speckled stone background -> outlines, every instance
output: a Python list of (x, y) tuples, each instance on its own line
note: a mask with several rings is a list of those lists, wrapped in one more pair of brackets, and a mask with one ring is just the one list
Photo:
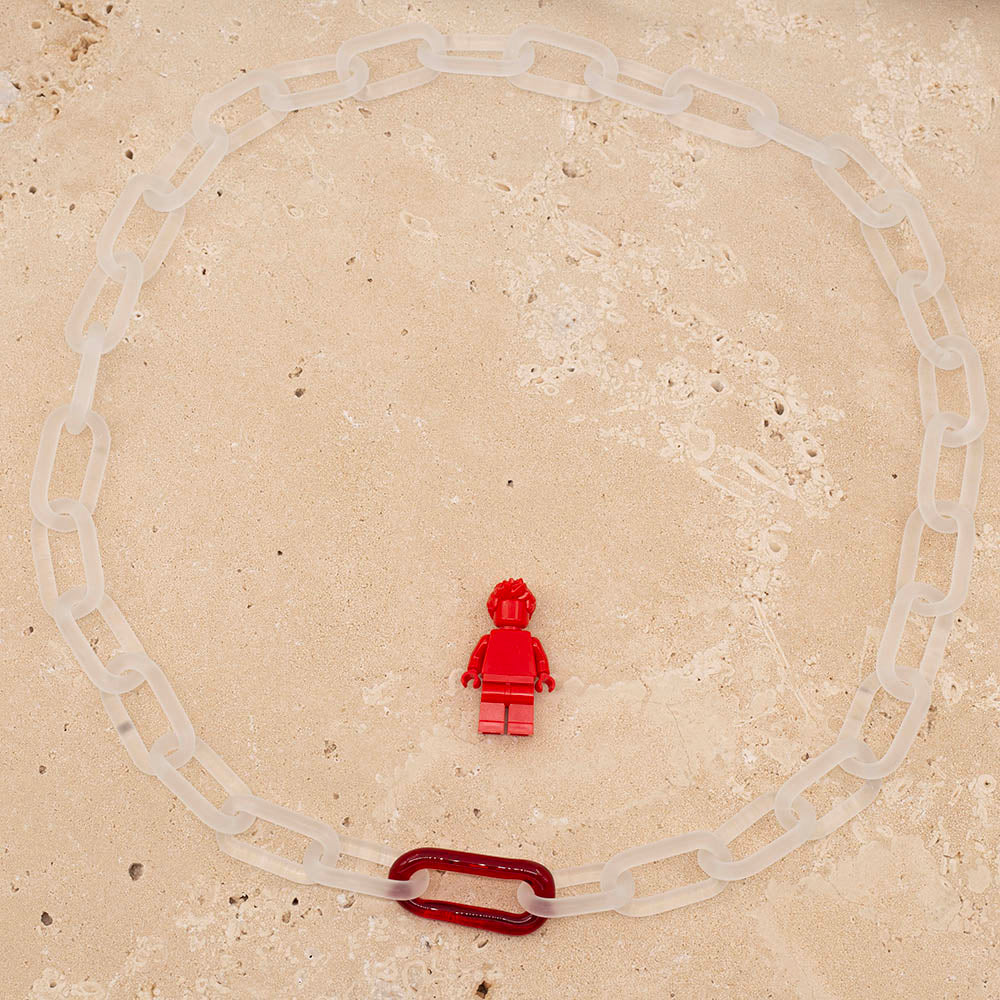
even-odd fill
[[(554, 869), (604, 859), (623, 847), (718, 823), (833, 741), (857, 680), (870, 669), (892, 595), (902, 526), (913, 506), (921, 432), (914, 349), (857, 225), (799, 156), (774, 145), (747, 151), (714, 144), (611, 101), (571, 106), (490, 80), (442, 78), (398, 98), (301, 112), (223, 163), (194, 203), (165, 268), (143, 292), (126, 342), (103, 361), (95, 404), (112, 428), (112, 456), (96, 516), (110, 592), (172, 681), (199, 732), (259, 794), (400, 850), (425, 843), (538, 858)], [(126, 758), (99, 700), (38, 603), (28, 544), (28, 485), (43, 416), (70, 396), (76, 369), (61, 327), (93, 263), (96, 233), (130, 174), (150, 168), (185, 129), (196, 98), (247, 69), (334, 50), (344, 38), (415, 18), (447, 31), (504, 32), (532, 19), (604, 40), (618, 54), (669, 70), (689, 63), (767, 91), (792, 125), (859, 136), (926, 205), (994, 399), (1000, 386), (997, 313), (1000, 5), (986, 0), (813, 3), (765, 0), (598, 3), (514, 0), (502, 6), (358, 0), (247, 4), (244, 0), (6, 0), (0, 8), (0, 338), (0, 655), (3, 673), (0, 929), (2, 998), (308, 998), (969, 998), (1000, 998), (999, 584), (998, 423), (989, 428), (971, 593), (952, 635), (929, 717), (909, 758), (857, 820), (703, 905), (640, 921), (610, 914), (548, 922), (537, 935), (515, 940), (415, 918), (392, 903), (279, 880), (222, 855), (211, 832)], [(540, 697), (533, 739), (478, 737), (476, 694), (458, 684), (497, 579), (523, 574), (539, 598), (533, 629), (547, 647), (558, 688)], [(691, 856), (636, 871), (640, 894), (699, 877)], [(436, 876), (439, 893), (511, 906), (509, 885)], [(76, 490), (87, 441), (63, 438), (53, 494)], [(951, 560), (950, 539), (926, 538), (919, 575), (943, 583)], [(881, 751), (901, 717), (901, 704), (881, 694), (867, 735)], [(375, 78), (416, 65), (412, 42), (370, 57)], [(538, 71), (578, 78), (585, 60), (538, 46)], [(147, 689), (125, 701), (149, 739), (163, 726)], [(254, 841), (301, 857), (302, 839), (257, 824)], [(53, 540), (63, 586), (81, 572), (75, 547)], [(845, 776), (809, 794), (819, 809), (858, 785)], [(921, 261), (906, 227), (889, 239), (905, 268)], [(144, 248), (156, 217), (141, 211), (122, 239)], [(703, 94), (696, 109), (736, 123), (741, 109)], [(95, 615), (82, 626), (104, 658), (114, 645)], [(771, 819), (734, 845), (744, 854), (779, 831)], [(914, 619), (901, 658), (913, 663), (926, 633)], [(958, 378), (941, 377), (942, 404), (962, 409)], [(961, 463), (949, 455), (939, 490), (954, 495)], [(218, 800), (211, 782), (193, 765), (184, 773)], [(256, 112), (246, 97), (225, 121)]]

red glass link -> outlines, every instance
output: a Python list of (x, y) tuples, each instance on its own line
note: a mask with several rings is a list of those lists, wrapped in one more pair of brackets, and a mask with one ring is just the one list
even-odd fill
[[(421, 869), (456, 872), (492, 878), (527, 881), (537, 896), (551, 898), (555, 895), (554, 879), (550, 871), (540, 863), (525, 859), (514, 859), (446, 849), (426, 847), (414, 849), (400, 855), (392, 865), (389, 874), (389, 878), (405, 880)], [(545, 918), (523, 911), (518, 913), (456, 902), (419, 897), (415, 899), (398, 901), (403, 907), (420, 916), (511, 935), (520, 935), (532, 932), (545, 922)]]

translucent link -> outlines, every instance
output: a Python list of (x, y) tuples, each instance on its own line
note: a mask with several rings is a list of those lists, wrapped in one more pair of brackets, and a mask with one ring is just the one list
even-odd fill
[[(355, 59), (364, 53), (370, 52), (406, 41), (421, 40), (427, 43), (433, 51), (442, 52), (446, 49), (444, 36), (433, 26), (425, 22), (414, 22), (383, 29), (355, 37), (341, 44), (336, 54), (336, 66), (338, 77), (343, 81), (352, 69)], [(425, 66), (416, 68), (373, 83), (369, 83), (354, 96), (361, 102), (387, 97), (422, 85), (437, 78), (438, 72)]]
[[(966, 422), (964, 417), (954, 412), (937, 412), (926, 424), (918, 476), (917, 491), (918, 506), (922, 518), (929, 527), (940, 533), (952, 533), (957, 530), (956, 522), (940, 512), (935, 495), (936, 483), (944, 435), (947, 430), (962, 428)], [(966, 446), (962, 480), (958, 504), (973, 511), (977, 503), (982, 471), (984, 452), (983, 440), (981, 436)]]
[[(699, 850), (696, 857), (699, 865), (708, 876), (725, 881), (738, 880), (757, 874), (796, 849), (811, 838), (816, 826), (815, 809), (806, 799), (796, 803), (798, 815), (797, 822), (793, 827), (747, 857), (738, 861), (731, 861), (719, 859), (705, 849)], [(772, 810), (777, 793), (769, 792), (758, 797), (720, 826), (715, 833), (725, 844), (729, 844)]]
[[(99, 265), (107, 277), (120, 283), (125, 282), (128, 275), (123, 256), (115, 253), (115, 244), (138, 201), (150, 192), (162, 195), (170, 191), (170, 185), (164, 178), (152, 173), (142, 173), (130, 178), (115, 203), (97, 238), (97, 257)], [(177, 236), (184, 219), (184, 212), (182, 206), (170, 212), (162, 224), (142, 264), (140, 279), (140, 284), (150, 279), (159, 268)]]
[[(938, 501), (937, 510), (952, 520), (957, 528), (957, 537), (949, 590), (942, 598), (933, 601), (917, 596), (912, 605), (912, 612), (926, 616), (936, 616), (956, 611), (964, 602), (968, 593), (975, 539), (974, 516), (971, 510), (954, 501)], [(905, 526), (898, 565), (896, 586), (899, 591), (914, 583), (920, 545), (925, 524), (919, 506), (910, 515)]]
[[(81, 501), (65, 498), (52, 500), (52, 509), (59, 513), (65, 513), (71, 518), (79, 539), (85, 584), (82, 594), (75, 598), (71, 609), (74, 616), (78, 618), (84, 617), (97, 609), (104, 592), (104, 577), (97, 534), (91, 513)], [(55, 617), (60, 599), (65, 599), (65, 594), (60, 595), (55, 577), (48, 534), (50, 529), (34, 517), (31, 524), (30, 540), (31, 550), (39, 586), (39, 592), (44, 608), (50, 616)]]
[[(922, 672), (903, 667), (896, 670), (916, 693), (909, 703), (905, 715), (888, 749), (881, 759), (873, 760), (870, 749), (864, 758), (851, 757), (840, 760), (840, 767), (848, 773), (866, 780), (883, 778), (895, 771), (903, 762), (913, 743), (929, 709), (931, 698), (931, 682)], [(882, 686), (874, 671), (862, 683), (857, 690), (840, 732), (840, 740), (859, 740), (862, 727), (875, 695)], [(935, 621), (935, 630), (941, 620)]]
[[(281, 76), (270, 70), (261, 69), (248, 72), (203, 97), (196, 103), (192, 117), (191, 131), (199, 144), (206, 151), (216, 143), (219, 126), (211, 121), (212, 116), (224, 106), (237, 100), (251, 91), (266, 86), (269, 91), (285, 94), (290, 93), (287, 84)], [(228, 134), (228, 152), (235, 151), (281, 122), (286, 115), (286, 111), (267, 108), (263, 113)]]
[[(663, 839), (656, 842), (624, 850), (610, 859), (605, 866), (600, 878), (602, 889), (608, 891), (618, 885), (621, 877), (635, 867), (656, 862), (697, 850), (703, 851), (717, 860), (731, 862), (732, 856), (727, 845), (714, 833), (707, 831), (697, 831)], [(641, 917), (663, 912), (712, 898), (726, 888), (727, 882), (711, 877), (694, 883), (638, 898), (634, 898), (614, 908), (621, 914), (633, 917)]]
[(752, 108), (747, 114), (747, 121), (750, 127), (765, 137), (813, 160), (838, 170), (843, 168), (849, 160), (843, 151), (829, 147), (824, 141), (796, 128), (787, 125)]
[[(838, 742), (808, 762), (784, 782), (774, 798), (774, 811), (778, 822), (787, 830), (792, 830), (799, 822), (799, 814), (803, 801), (800, 796), (845, 761), (858, 758), (867, 763), (873, 763), (876, 758), (871, 749), (861, 739), (841, 737)], [(821, 839), (851, 820), (877, 797), (882, 781), (877, 778), (869, 778), (860, 789), (838, 801), (816, 824), (810, 840)]]
[[(171, 730), (158, 738), (149, 750), (149, 758), (155, 775), (197, 818), (217, 832), (237, 835), (246, 831), (255, 821), (255, 817), (248, 813), (237, 812), (234, 816), (224, 813), (215, 806), (182, 775), (170, 757), (179, 748), (176, 734)], [(199, 738), (195, 737), (193, 757), (212, 778), (224, 789), (228, 796), (251, 795), (250, 789), (212, 749)]]
[[(319, 844), (324, 854), (334, 859), (340, 854), (340, 839), (336, 831), (327, 824), (313, 818), (304, 816), (254, 795), (235, 795), (227, 798), (220, 807), (222, 812), (227, 815), (245, 813), (307, 837)], [(313, 882), (304, 865), (268, 851), (256, 845), (239, 840), (233, 835), (216, 831), (216, 835), (219, 846), (226, 854), (276, 875), (301, 884), (309, 884)]]
[[(390, 900), (405, 900), (418, 898), (427, 890), (430, 876), (428, 870), (420, 870), (406, 880), (392, 879), (370, 875), (335, 867), (335, 859), (327, 864), (323, 845), (313, 840), (305, 851), (303, 867), (310, 881), (330, 887), (352, 892), (358, 892)], [(389, 867), (398, 855), (379, 845), (364, 841), (342, 837), (340, 841), (340, 853), (381, 864)]]
[[(902, 205), (893, 205), (884, 211), (878, 211), (865, 201), (855, 189), (851, 187), (838, 170), (817, 160), (813, 160), (814, 169), (823, 181), (838, 198), (863, 224), (877, 228), (886, 228), (897, 225), (906, 215)], [(899, 182), (889, 170), (859, 141), (849, 136), (836, 133), (823, 138), (824, 145), (844, 153), (866, 172), (867, 176), (885, 191), (900, 188)]]
[[(758, 111), (763, 117), (778, 120), (778, 109), (771, 99), (758, 91), (688, 66), (675, 71), (664, 86), (664, 95), (677, 95), (684, 87), (691, 87), (734, 100)], [(759, 146), (769, 142), (769, 137), (752, 128), (740, 129), (688, 112), (667, 116), (671, 123), (686, 130), (733, 146), (746, 148)]]
[(883, 687), (897, 699), (909, 703), (915, 698), (915, 688), (898, 674), (896, 660), (909, 615), (916, 602), (922, 598), (940, 599), (945, 596), (942, 591), (930, 584), (913, 582), (897, 590), (892, 604), (876, 655), (876, 673)]
[(619, 81), (605, 77), (601, 72), (597, 63), (589, 62), (584, 71), (585, 82), (596, 92), (624, 103), (645, 109), (655, 113), (667, 116), (685, 111), (692, 101), (694, 94), (690, 86), (683, 86), (675, 94), (668, 96), (664, 93), (671, 76), (667, 73), (629, 59), (619, 59), (619, 74), (660, 89), (660, 94), (652, 94), (645, 90), (623, 84)]
[[(123, 694), (133, 690), (144, 682), (144, 677), (131, 669), (114, 674), (103, 665), (89, 641), (84, 635), (73, 612), (74, 605), (78, 603), (84, 592), (82, 587), (76, 587), (64, 593), (54, 610), (53, 619), (60, 633), (90, 681), (102, 692)], [(142, 646), (114, 601), (106, 592), (97, 607), (98, 612), (115, 637), (121, 649), (127, 651), (142, 652)]]
[[(515, 59), (520, 57), (526, 48), (530, 50), (534, 60), (533, 43), (547, 44), (563, 50), (588, 57), (599, 64), (604, 78), (614, 81), (618, 76), (618, 62), (613, 52), (603, 44), (579, 35), (564, 32), (548, 26), (529, 22), (513, 30), (507, 38), (503, 53), (505, 59)], [(520, 89), (544, 95), (577, 102), (590, 103), (601, 99), (603, 95), (589, 86), (526, 72), (509, 77), (511, 83)]]
[[(210, 122), (208, 126), (213, 136), (207, 147), (179, 186), (168, 185), (167, 191), (146, 190), (143, 197), (149, 207), (159, 212), (171, 212), (183, 207), (195, 196), (230, 149), (230, 136), (222, 127)], [(181, 137), (156, 167), (156, 173), (171, 176), (198, 145), (198, 140), (191, 131)]]
[[(116, 301), (103, 344), (102, 353), (109, 353), (122, 339), (128, 327), (143, 281), (144, 265), (136, 255), (131, 252), (114, 257), (125, 269), (125, 279)], [(84, 341), (83, 329), (106, 282), (111, 280), (105, 272), (101, 264), (96, 264), (74, 305), (65, 326), (65, 336), (68, 344), (73, 351), (81, 353)]]
[[(964, 370), (970, 409), (968, 418), (956, 427), (946, 429), (941, 438), (945, 447), (960, 447), (979, 439), (985, 430), (989, 415), (989, 410), (983, 369), (978, 351), (972, 343), (963, 337), (947, 335), (937, 339), (936, 343), (958, 358)], [(926, 425), (939, 414), (935, 369), (932, 362), (921, 356), (918, 365), (918, 379), (922, 416)]]
[[(87, 425), (88, 416), (91, 414), (101, 356), (107, 332), (101, 323), (94, 323), (89, 329), (82, 345), (80, 365), (71, 401), (65, 420), (66, 431), (74, 435), (80, 434)], [(93, 505), (89, 509), (93, 512)]]
[[(954, 370), (963, 362), (958, 355), (942, 346), (943, 337), (935, 339), (931, 336), (922, 314), (916, 291), (926, 272), (918, 271), (907, 271), (901, 275), (894, 291), (910, 335), (922, 358), (926, 358), (933, 366), (945, 370)], [(966, 339), (966, 329), (949, 288), (945, 283), (933, 297), (942, 316), (948, 334)]]
[[(109, 661), (108, 670), (112, 673), (124, 674), (133, 671), (141, 676), (148, 684), (169, 725), (176, 742), (172, 764), (177, 768), (185, 766), (194, 755), (196, 737), (190, 721), (168, 680), (158, 665), (144, 653), (126, 651), (117, 654)], [(124, 705), (121, 694), (102, 690), (100, 697), (120, 739), (136, 767), (145, 774), (156, 775), (154, 764), (146, 747)]]
[(444, 36), (444, 46), (447, 51), (436, 51), (428, 44), (420, 45), (417, 50), (417, 56), (422, 65), (437, 72), (506, 78), (526, 72), (534, 62), (534, 53), (532, 47), (526, 47), (517, 58), (488, 59), (466, 56), (457, 56), (450, 53), (455, 51), (494, 52), (503, 52), (508, 36), (460, 33)]
[[(47, 528), (58, 531), (73, 531), (77, 524), (69, 513), (61, 514), (55, 510), (47, 499), (61, 432), (70, 417), (70, 405), (61, 405), (51, 412), (44, 422), (29, 491), (29, 505), (34, 518)], [(95, 509), (110, 451), (110, 431), (104, 419), (91, 409), (83, 421), (92, 431), (92, 444), (78, 501), (92, 514)]]
[[(517, 891), (518, 902), (526, 911), (534, 915), (549, 918), (595, 913), (616, 909), (626, 904), (634, 895), (634, 882), (630, 872), (624, 871), (611, 889), (555, 899), (538, 896), (527, 882), (520, 882)], [(601, 863), (593, 863), (588, 865), (565, 869), (552, 873), (556, 889), (598, 882), (606, 866)]]
[[(926, 271), (912, 270), (918, 280), (912, 289), (918, 302), (923, 302), (935, 295), (943, 286), (945, 279), (945, 262), (940, 245), (921, 204), (914, 196), (900, 189), (892, 189), (871, 200), (870, 205), (874, 210), (883, 210), (892, 205), (902, 208), (927, 262)], [(895, 295), (897, 286), (902, 275), (880, 229), (862, 224), (862, 231), (867, 244), (891, 292)]]
[[(315, 107), (357, 96), (369, 81), (369, 67), (363, 59), (357, 58), (351, 63), (351, 75), (345, 80), (336, 84), (293, 93), (281, 91), (267, 82), (262, 83), (260, 89), (261, 98), (267, 107), (287, 112)], [(336, 71), (337, 54), (326, 55), (283, 63), (273, 68), (272, 72), (286, 81), (312, 75)]]

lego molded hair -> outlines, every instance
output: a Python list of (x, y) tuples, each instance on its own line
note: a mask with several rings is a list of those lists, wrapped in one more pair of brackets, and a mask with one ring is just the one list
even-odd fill
[(496, 585), (489, 597), (487, 603), (487, 610), (491, 619), (500, 601), (507, 599), (522, 600), (526, 602), (529, 619), (536, 608), (536, 599), (530, 590), (521, 578), (509, 578)]

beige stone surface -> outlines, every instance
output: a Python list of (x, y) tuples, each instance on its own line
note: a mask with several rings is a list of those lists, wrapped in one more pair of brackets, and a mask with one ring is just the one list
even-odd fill
[[(126, 342), (102, 362), (95, 404), (112, 428), (112, 455), (96, 515), (109, 590), (174, 686), (199, 732), (259, 794), (400, 850), (424, 843), (537, 858), (554, 869), (604, 859), (626, 846), (717, 824), (833, 742), (857, 680), (870, 670), (892, 595), (903, 523), (913, 508), (921, 433), (914, 347), (856, 224), (801, 157), (774, 145), (747, 151), (714, 144), (614, 102), (564, 104), (493, 80), (444, 78), (394, 99), (301, 112), (225, 161), (195, 201), (165, 268), (143, 291)], [(929, 716), (909, 758), (857, 820), (705, 904), (639, 921), (612, 914), (550, 921), (534, 936), (510, 939), (414, 918), (392, 903), (279, 880), (221, 854), (211, 833), (125, 755), (100, 701), (39, 604), (29, 550), (28, 486), (43, 417), (71, 394), (77, 366), (61, 327), (93, 263), (96, 233), (129, 175), (150, 168), (186, 127), (196, 98), (245, 70), (335, 49), (345, 37), (424, 18), (443, 31), (505, 32), (531, 19), (603, 40), (617, 53), (667, 70), (689, 63), (767, 91), (792, 125), (859, 136), (925, 204), (993, 398), (1000, 387), (997, 312), (999, 6), (986, 1), (804, 3), (770, 0), (597, 3), (513, 0), (502, 6), (357, 0), (248, 4), (234, 0), (7, 0), (0, 8), (0, 289), (4, 304), (0, 406), (0, 654), (3, 676), (0, 928), (3, 998), (305, 998), (927, 998), (1000, 998), (999, 773), (1000, 433), (988, 429), (971, 593), (951, 636)], [(458, 684), (497, 578), (523, 574), (539, 598), (534, 622), (560, 686), (539, 698), (537, 734), (529, 741), (476, 735), (477, 695)], [(640, 894), (699, 877), (691, 856), (636, 871)], [(438, 876), (439, 893), (511, 906), (509, 885)], [(52, 495), (77, 490), (87, 441), (63, 438)], [(927, 537), (918, 572), (934, 583), (947, 579), (951, 539)], [(902, 705), (882, 693), (868, 735), (881, 752), (902, 716)], [(164, 725), (147, 689), (125, 698), (141, 732), (155, 738)], [(585, 61), (538, 46), (538, 70), (576, 79)], [(52, 541), (62, 586), (80, 578), (79, 551), (63, 536)], [(375, 78), (415, 64), (410, 44), (370, 57)], [(301, 857), (302, 839), (256, 826), (253, 841)], [(122, 245), (147, 246), (156, 218), (143, 210), (127, 226)], [(858, 784), (842, 775), (808, 794), (820, 809)], [(744, 855), (780, 831), (772, 818), (733, 845)], [(905, 229), (889, 239), (905, 268), (922, 259)], [(103, 658), (115, 644), (94, 615), (81, 624)], [(701, 95), (698, 109), (736, 123), (737, 106)], [(913, 664), (927, 632), (914, 618), (901, 657)], [(961, 462), (949, 454), (938, 490), (954, 496)], [(959, 379), (941, 375), (942, 404), (962, 409)], [(257, 113), (248, 97), (225, 120)], [(219, 800), (193, 765), (184, 774)]]

